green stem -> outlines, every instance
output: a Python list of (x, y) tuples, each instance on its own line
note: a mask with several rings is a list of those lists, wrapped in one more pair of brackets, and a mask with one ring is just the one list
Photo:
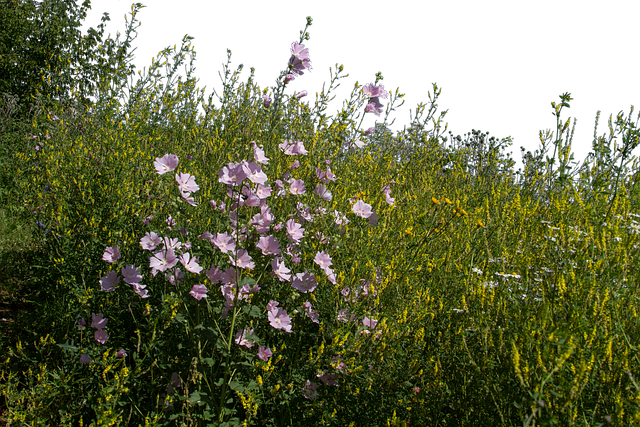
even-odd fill
[[(236, 275), (235, 294), (233, 310), (232, 321), (226, 345), (227, 351), (225, 365), (225, 375), (224, 377), (219, 405), (219, 422), (222, 422), (224, 418), (224, 412), (222, 411), (222, 407), (226, 400), (227, 388), (230, 381), (229, 373), (230, 369), (231, 349), (236, 320), (239, 313), (238, 306), (241, 278), (238, 266), (236, 264)], [(237, 260), (238, 246), (239, 242), (237, 238), (236, 239), (235, 259)], [(239, 228), (236, 222), (236, 237), (238, 234), (238, 230)], [(238, 192), (238, 203), (239, 205), (240, 190)]]
[[(298, 335), (298, 337), (299, 337), (296, 350), (293, 360), (297, 360), (301, 345), (302, 333), (302, 330)], [(291, 364), (289, 375), (291, 376), (293, 367), (294, 364)]]
[(228, 386), (229, 376), (229, 367), (231, 352), (231, 345), (233, 337), (233, 333), (236, 319), (238, 311), (237, 304), (234, 308), (233, 313), (232, 322), (227, 343), (227, 353), (225, 363), (225, 373), (219, 404), (219, 422), (222, 422), (224, 417), (224, 413), (221, 408), (226, 400), (226, 395)]

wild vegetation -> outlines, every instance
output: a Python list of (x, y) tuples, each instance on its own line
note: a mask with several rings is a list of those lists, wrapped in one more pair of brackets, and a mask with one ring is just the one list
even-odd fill
[[(466, 426), (640, 425), (640, 277), (639, 272), (640, 190), (637, 160), (631, 153), (639, 144), (638, 118), (622, 113), (608, 119), (608, 132), (599, 135), (597, 117), (591, 154), (581, 163), (573, 159), (571, 121), (560, 117), (572, 100), (568, 92), (552, 103), (556, 132), (540, 133), (540, 149), (523, 154), (523, 168), (518, 170), (507, 151), (512, 141), (474, 130), (463, 136), (446, 135), (445, 112), (437, 112), (438, 87), (411, 112), (410, 124), (394, 135), (389, 119), (404, 97), (398, 90), (387, 92), (380, 72), (366, 85), (357, 84), (336, 115), (326, 113), (332, 92), (346, 75), (341, 64), (331, 68), (329, 85), (314, 100), (286, 88), (291, 79), (305, 79), (313, 55), (305, 45), (312, 18), (291, 46), (291, 58), (272, 87), (261, 88), (228, 59), (220, 75), (224, 89), (206, 98), (194, 75), (194, 49), (188, 36), (177, 47), (164, 49), (141, 76), (133, 75), (132, 53), (141, 5), (134, 5), (123, 35), (105, 39), (103, 27), (84, 36), (76, 30), (88, 6), (69, 1), (45, 1), (38, 7), (27, 1), (12, 0), (2, 12), (1, 135), (2, 156), (0, 238), (2, 308), (0, 379), (2, 421), (7, 425), (205, 425)], [(37, 33), (39, 19), (57, 7), (50, 34)], [(11, 39), (45, 47), (18, 53)], [(360, 127), (365, 113), (381, 117), (373, 129)], [(37, 40), (66, 34), (55, 50)], [(35, 51), (32, 63), (20, 59)]]

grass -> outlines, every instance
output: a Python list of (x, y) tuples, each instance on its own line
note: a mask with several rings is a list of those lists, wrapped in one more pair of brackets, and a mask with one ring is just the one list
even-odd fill
[[(465, 153), (473, 158), (485, 157), (473, 177), (464, 172), (462, 153), (446, 159), (433, 138), (422, 137), (423, 148), (408, 162), (391, 165), (363, 154), (350, 157), (343, 164), (331, 163), (332, 172), (343, 180), (332, 190), (337, 204), (356, 194), (379, 210), (378, 228), (354, 225), (344, 237), (345, 253), (335, 266), (345, 284), (378, 266), (391, 276), (380, 287), (387, 322), (384, 345), (373, 345), (356, 356), (352, 379), (310, 401), (285, 392), (287, 382), (303, 381), (279, 367), (274, 371), (255, 364), (263, 391), (256, 425), (397, 425), (548, 426), (640, 425), (640, 389), (638, 385), (640, 326), (637, 309), (640, 298), (638, 267), (638, 188), (620, 185), (615, 200), (595, 187), (588, 200), (566, 187), (536, 196), (533, 190), (542, 178), (534, 174), (526, 187), (514, 186), (497, 173), (496, 158), (484, 152)], [(52, 136), (52, 147), (65, 147), (77, 157), (40, 157), (40, 173), (27, 173), (29, 161), (4, 160), (13, 181), (5, 177), (0, 212), (0, 287), (2, 295), (1, 421), (7, 425), (87, 425), (99, 419), (134, 425), (195, 425), (202, 409), (185, 398), (173, 402), (186, 416), (172, 420), (156, 403), (171, 371), (143, 363), (138, 339), (139, 364), (147, 370), (125, 369), (102, 352), (112, 345), (101, 346), (72, 327), (79, 314), (107, 310), (108, 304), (126, 308), (127, 301), (101, 296), (97, 279), (106, 271), (99, 257), (107, 241), (139, 241), (141, 228), (127, 225), (124, 213), (129, 205), (143, 217), (159, 201), (167, 200), (158, 186), (144, 193), (142, 178), (134, 179), (126, 165), (139, 164), (144, 179), (158, 179), (139, 160), (176, 152), (195, 176), (204, 194), (214, 194), (219, 168), (254, 139), (268, 148), (285, 133), (277, 127), (266, 137), (260, 111), (248, 108), (241, 121), (229, 114), (226, 129), (218, 134), (171, 131), (171, 137), (153, 130), (132, 139), (115, 125), (96, 119), (88, 122), (81, 133)], [(77, 368), (57, 345), (72, 339), (81, 347), (98, 346), (96, 370)], [(55, 199), (33, 186), (47, 166), (47, 177), (63, 180), (70, 195), (56, 192)], [(340, 139), (340, 128), (314, 137), (308, 122), (292, 120), (305, 141)], [(325, 354), (338, 349), (342, 330), (326, 328), (313, 333), (327, 338), (322, 343)], [(152, 349), (156, 328), (145, 335), (152, 360), (183, 341), (168, 334), (162, 349)], [(128, 337), (118, 336), (116, 324), (125, 329), (126, 315), (111, 314), (109, 333), (116, 352)], [(34, 225), (33, 210), (42, 202), (39, 219), (68, 243), (57, 245)], [(393, 178), (394, 209), (387, 207), (378, 190)], [(16, 146), (29, 127), (20, 126), (3, 140), (4, 147)], [(110, 195), (100, 183), (119, 182), (129, 176), (132, 185)], [(304, 338), (301, 353), (323, 354), (315, 338)], [(250, 418), (244, 397), (234, 399), (240, 422)], [(186, 307), (170, 316), (170, 330), (191, 312)], [(274, 157), (271, 172), (289, 166), (269, 151), (266, 157)], [(138, 297), (129, 307), (141, 316), (144, 310)], [(290, 368), (299, 360), (282, 349)], [(204, 383), (194, 378), (191, 387), (205, 392)], [(127, 391), (122, 384), (123, 371), (131, 376)], [(323, 162), (309, 148), (312, 166)], [(205, 221), (206, 216), (193, 215), (193, 224)], [(100, 232), (99, 222), (116, 225)], [(441, 167), (452, 159), (454, 167), (447, 171)], [(195, 149), (184, 141), (202, 141)], [(154, 140), (156, 155), (147, 156)], [(299, 364), (310, 367), (313, 356)], [(611, 208), (606, 226), (601, 221)], [(214, 141), (228, 141), (223, 149)], [(124, 141), (139, 141), (138, 148)], [(119, 405), (108, 406), (109, 397)], [(189, 359), (181, 372), (189, 371)], [(78, 181), (81, 192), (70, 183)], [(11, 154), (26, 152), (17, 147)], [(92, 197), (94, 204), (81, 204)]]

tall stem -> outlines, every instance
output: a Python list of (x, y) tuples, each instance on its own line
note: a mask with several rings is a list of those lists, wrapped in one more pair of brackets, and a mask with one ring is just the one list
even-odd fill
[(225, 373), (219, 404), (219, 422), (222, 422), (224, 418), (224, 413), (222, 409), (223, 405), (226, 400), (226, 396), (229, 380), (230, 382), (229, 373), (230, 369), (229, 365), (231, 356), (231, 346), (235, 324), (236, 319), (238, 311), (236, 305), (233, 310), (232, 322), (227, 343), (227, 353), (225, 363)]
[[(238, 305), (241, 279), (239, 269), (237, 265), (238, 253), (238, 247), (239, 241), (238, 236), (239, 228), (238, 221), (239, 219), (237, 215), (236, 216), (236, 243), (234, 256), (236, 261), (236, 274), (235, 295), (234, 300), (232, 320), (226, 345), (227, 353), (224, 368), (225, 372), (219, 404), (219, 422), (222, 422), (224, 418), (224, 413), (222, 408), (226, 401), (226, 397), (229, 381), (230, 383), (230, 370), (231, 348), (235, 328), (235, 324), (239, 310), (238, 309)], [(239, 209), (240, 196), (242, 187), (237, 191), (236, 208), (236, 214), (238, 213)]]

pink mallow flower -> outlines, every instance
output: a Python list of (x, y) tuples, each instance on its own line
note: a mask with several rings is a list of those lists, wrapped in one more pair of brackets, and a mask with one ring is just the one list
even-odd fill
[(186, 270), (192, 273), (200, 274), (203, 269), (198, 263), (198, 258), (192, 258), (188, 252), (183, 254), (179, 257), (180, 263), (184, 266)]
[(195, 181), (195, 177), (187, 173), (182, 173), (174, 175), (178, 185), (179, 189), (181, 193), (187, 193), (196, 192), (200, 188)]
[(123, 276), (125, 283), (130, 284), (139, 283), (142, 281), (142, 277), (137, 267), (133, 265), (130, 265), (121, 267), (121, 273)]
[(224, 253), (230, 253), (235, 251), (235, 244), (234, 239), (226, 233), (217, 233), (216, 237), (214, 237), (211, 241), (214, 245), (220, 249)]
[(326, 271), (326, 269), (330, 267), (332, 264), (332, 259), (326, 252), (322, 251), (323, 252), (317, 252), (314, 261), (319, 267)]
[(194, 285), (189, 293), (192, 296), (199, 301), (203, 298), (206, 298), (207, 296), (208, 291), (205, 285)]
[(314, 273), (305, 272), (303, 273), (297, 273), (292, 282), (292, 287), (298, 290), (303, 293), (313, 292), (317, 286), (317, 282)]
[(102, 344), (105, 344), (109, 337), (107, 332), (103, 330), (96, 330), (94, 334), (94, 337), (96, 341)]
[(270, 236), (265, 236), (260, 238), (258, 244), (255, 246), (262, 251), (263, 255), (280, 255), (280, 245), (277, 239), (273, 236), (269, 235)]
[(178, 263), (178, 259), (174, 252), (173, 248), (169, 247), (168, 249), (155, 252), (153, 257), (149, 257), (150, 263), (150, 268), (155, 271), (163, 272), (173, 267)]
[(119, 278), (116, 272), (110, 271), (112, 272), (108, 272), (105, 276), (101, 278), (99, 282), (101, 286), (101, 290), (104, 291), (113, 291), (117, 285), (119, 281)]
[(311, 303), (307, 301), (303, 305), (303, 309), (305, 313), (313, 322), (318, 324), (319, 322), (319, 317), (317, 313), (313, 310)]
[(249, 348), (253, 347), (253, 341), (250, 341), (245, 338), (247, 334), (249, 334), (253, 335), (253, 329), (249, 330), (250, 329), (244, 329), (243, 331), (239, 331), (236, 335), (236, 344), (245, 346), (245, 347)]
[(229, 259), (232, 265), (242, 268), (251, 269), (255, 268), (255, 264), (252, 259), (249, 255), (247, 251), (243, 249), (237, 251), (236, 258), (229, 255)]
[(355, 214), (363, 218), (369, 218), (372, 214), (372, 206), (366, 203), (361, 200), (359, 200), (353, 205), (352, 209)]
[(250, 142), (254, 149), (254, 160), (258, 163), (267, 165), (270, 159), (266, 158), (264, 150), (258, 146), (257, 145), (254, 141)]
[(308, 95), (308, 92), (305, 90), (304, 90), (300, 92), (295, 95), (296, 98), (299, 99)]
[(305, 148), (302, 141), (292, 141), (284, 140), (284, 143), (279, 144), (279, 148), (287, 155), (305, 155), (309, 153)]
[(152, 250), (156, 249), (157, 245), (162, 244), (162, 239), (154, 232), (147, 232), (144, 237), (141, 238), (140, 243), (141, 247), (146, 250)]
[(313, 383), (307, 379), (307, 383), (304, 387), (304, 395), (305, 399), (314, 399), (314, 400), (318, 398), (316, 391), (319, 387), (317, 383)]
[(284, 263), (284, 260), (280, 259), (278, 260), (274, 259), (271, 264), (273, 269), (273, 272), (276, 276), (281, 282), (290, 281), (291, 277), (291, 270), (286, 267)]
[(303, 180), (299, 179), (295, 180), (294, 179), (290, 187), (290, 192), (295, 195), (301, 195), (305, 193), (306, 189)]
[(112, 263), (116, 262), (121, 256), (118, 249), (118, 245), (111, 247), (106, 247), (105, 251), (102, 257), (103, 260), (107, 262)]
[(300, 77), (305, 72), (309, 73), (313, 71), (313, 62), (311, 58), (311, 53), (307, 45), (299, 43), (296, 41), (292, 41), (289, 45), (289, 58), (288, 62), (292, 67), (292, 72), (295, 77)]
[(303, 238), (305, 229), (301, 227), (302, 226), (293, 219), (291, 219), (286, 222), (286, 229), (289, 239), (296, 243), (297, 243)]
[(268, 311), (268, 319), (272, 327), (276, 329), (280, 329), (291, 334), (292, 330), (291, 319), (287, 314), (286, 310), (281, 308), (275, 307), (273, 309)]
[(268, 347), (260, 346), (258, 349), (258, 358), (259, 358), (264, 361), (268, 361), (268, 359), (272, 356), (272, 352)]
[(97, 313), (99, 314), (92, 313), (92, 320), (91, 327), (96, 329), (101, 330), (105, 328), (108, 321), (108, 319), (104, 318), (103, 314), (101, 313)]
[(154, 165), (158, 174), (161, 175), (173, 171), (177, 167), (178, 161), (178, 157), (174, 154), (166, 154), (161, 158), (156, 158)]

